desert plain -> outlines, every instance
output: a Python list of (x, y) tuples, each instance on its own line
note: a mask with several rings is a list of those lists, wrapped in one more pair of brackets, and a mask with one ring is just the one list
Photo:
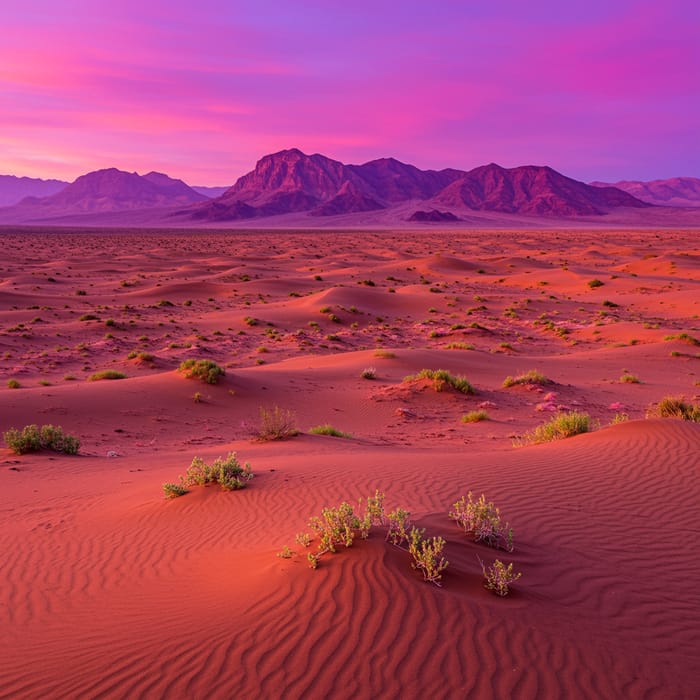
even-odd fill
[[(700, 390), (700, 247), (696, 230), (424, 231), (96, 231), (7, 229), (0, 234), (0, 430), (51, 423), (80, 438), (79, 455), (44, 452), (19, 455), (0, 445), (0, 698), (697, 698), (700, 674), (700, 508), (700, 424), (646, 415), (669, 394), (697, 401)], [(309, 569), (305, 549), (294, 538), (322, 508), (372, 495), (385, 492), (387, 507), (403, 506), (426, 534), (444, 537), (447, 568), (438, 587), (411, 568), (407, 553), (385, 541), (381, 528)], [(515, 532), (510, 554), (474, 542), (446, 516), (453, 503), (470, 491), (494, 501)], [(244, 491), (195, 486), (181, 498), (165, 499), (161, 484), (176, 481), (196, 455), (208, 461), (233, 451), (256, 474)], [(527, 433), (564, 411), (587, 412), (593, 431), (558, 441), (528, 445)], [(263, 411), (276, 407), (292, 413), (300, 435), (280, 442), (256, 440)], [(503, 599), (484, 588), (481, 564), (500, 558), (523, 574)], [(177, 368), (189, 358), (213, 360), (227, 372), (216, 385), (186, 378)], [(476, 391), (469, 395), (406, 376), (438, 368), (467, 378)], [(549, 382), (504, 387), (504, 380), (533, 369)], [(310, 427), (328, 423), (350, 437), (311, 434)], [(89, 381), (104, 369), (120, 372), (124, 379)], [(462, 415), (482, 410), (488, 419), (463, 423)]]

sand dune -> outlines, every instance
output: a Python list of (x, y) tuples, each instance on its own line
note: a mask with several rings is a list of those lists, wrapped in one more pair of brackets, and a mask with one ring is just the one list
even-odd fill
[[(647, 407), (669, 393), (697, 399), (700, 350), (698, 248), (695, 232), (579, 233), (408, 233), (64, 234), (41, 232), (4, 235), (6, 256), (0, 267), (0, 428), (53, 422), (82, 439), (77, 457), (47, 452), (19, 456), (0, 449), (0, 623), (0, 698), (73, 697), (343, 698), (506, 697), (694, 698), (700, 669), (700, 599), (694, 537), (700, 526), (700, 424), (644, 417)], [(388, 505), (408, 507), (416, 524), (446, 539), (447, 568), (441, 588), (423, 582), (405, 552), (384, 542), (381, 531), (309, 569), (295, 536), (322, 507), (375, 493), (385, 491)], [(470, 541), (446, 515), (452, 503), (470, 490), (494, 500), (515, 529), (515, 551), (509, 555)], [(210, 460), (231, 450), (250, 462), (256, 475), (246, 490), (226, 493), (210, 485), (169, 502), (160, 486), (182, 474), (196, 454)], [(593, 432), (550, 444), (514, 447), (512, 442), (562, 409), (586, 410), (601, 427)], [(280, 443), (251, 441), (261, 406), (293, 409), (301, 436)], [(479, 561), (511, 560), (523, 576), (503, 600), (483, 588)], [(435, 392), (430, 383), (404, 380), (425, 367), (467, 376), (477, 393)], [(227, 370), (216, 386), (183, 378), (176, 368), (185, 357), (211, 358)], [(545, 386), (503, 387), (503, 378), (536, 368), (552, 380)], [(349, 439), (308, 434), (320, 422), (353, 434)], [(89, 375), (104, 369), (119, 370), (127, 379), (87, 382)], [(460, 416), (483, 406), (491, 420), (467, 425)], [(287, 544), (299, 552), (289, 560), (275, 556)], [(608, 425), (622, 411), (630, 421)], [(376, 379), (360, 376), (372, 366)]]

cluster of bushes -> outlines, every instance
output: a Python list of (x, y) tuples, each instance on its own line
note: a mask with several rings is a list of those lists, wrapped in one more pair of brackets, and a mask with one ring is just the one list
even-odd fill
[[(328, 553), (336, 553), (340, 547), (349, 548), (356, 538), (367, 539), (373, 528), (385, 528), (385, 541), (407, 551), (411, 559), (411, 568), (421, 572), (425, 581), (440, 586), (443, 573), (450, 564), (443, 555), (445, 540), (440, 536), (425, 537), (425, 529), (414, 526), (410, 519), (410, 512), (399, 507), (387, 512), (384, 506), (385, 495), (376, 490), (375, 495), (360, 500), (356, 511), (350, 503), (343, 501), (339, 506), (323, 508), (320, 516), (315, 516), (308, 522), (312, 533), (301, 532), (296, 535), (296, 542), (307, 549), (316, 538), (318, 542), (316, 551), (306, 553), (310, 568), (316, 569), (322, 557)], [(448, 518), (455, 520), (475, 541), (513, 552), (512, 531), (507, 523), (501, 522), (499, 509), (485, 499), (484, 494), (475, 502), (470, 491), (468, 500), (463, 497), (453, 505)], [(485, 587), (502, 596), (508, 595), (510, 584), (522, 575), (514, 572), (512, 563), (507, 566), (498, 560), (488, 567), (480, 560), (485, 580)], [(296, 552), (286, 545), (277, 556), (290, 559)]]
[(417, 374), (406, 376), (403, 382), (413, 382), (426, 379), (432, 381), (434, 390), (438, 392), (444, 391), (446, 388), (451, 387), (457, 391), (468, 395), (477, 393), (469, 381), (464, 377), (460, 375), (453, 375), (449, 371), (442, 369), (433, 370), (431, 369), (422, 369)]
[(49, 424), (39, 427), (33, 423), (21, 429), (11, 428), (2, 435), (7, 446), (14, 452), (19, 455), (46, 449), (67, 454), (77, 454), (81, 443), (77, 437), (66, 434), (61, 427)]
[(197, 378), (209, 384), (216, 384), (220, 377), (225, 375), (225, 370), (214, 362), (206, 359), (186, 359), (179, 366), (178, 371), (183, 374), (187, 378)]
[(205, 485), (211, 483), (218, 483), (222, 490), (230, 491), (243, 489), (254, 475), (248, 462), (241, 466), (235, 452), (230, 452), (225, 459), (218, 457), (212, 464), (208, 464), (201, 458), (195, 457), (184, 475), (179, 476), (179, 483), (163, 483), (163, 490), (166, 498), (175, 498), (188, 493), (188, 487)]
[(676, 397), (668, 396), (663, 398), (654, 406), (650, 407), (647, 411), (647, 417), (671, 418), (676, 418), (686, 420), (693, 422), (700, 422), (700, 405), (686, 401), (681, 397)]

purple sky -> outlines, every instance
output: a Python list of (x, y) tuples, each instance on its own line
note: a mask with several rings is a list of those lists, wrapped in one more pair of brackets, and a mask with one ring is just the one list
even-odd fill
[(294, 146), (354, 164), (389, 155), (424, 168), (469, 168), (493, 161), (502, 165), (545, 164), (581, 180), (653, 179), (684, 175), (700, 177), (700, 4), (699, 0), (603, 1), (442, 0), (435, 3), (391, 0), (320, 1), (155, 0), (2, 0), (0, 7), (0, 173), (72, 179), (88, 171), (111, 166), (143, 173), (155, 169), (195, 184), (230, 185), (264, 154)]

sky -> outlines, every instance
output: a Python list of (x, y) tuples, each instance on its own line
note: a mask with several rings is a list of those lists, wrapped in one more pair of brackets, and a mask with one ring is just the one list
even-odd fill
[(98, 168), (113, 167), (144, 173), (155, 169), (195, 185), (231, 185), (263, 156), (292, 146), (352, 164), (389, 156), (425, 169), (470, 168), (492, 162), (508, 167), (527, 164), (548, 165), (579, 180), (657, 179), (678, 176), (700, 177), (700, 3), (695, 0), (535, 0), (335, 1), (331, 0), (110, 0), (1, 0), (0, 11), (0, 173), (69, 180)]

